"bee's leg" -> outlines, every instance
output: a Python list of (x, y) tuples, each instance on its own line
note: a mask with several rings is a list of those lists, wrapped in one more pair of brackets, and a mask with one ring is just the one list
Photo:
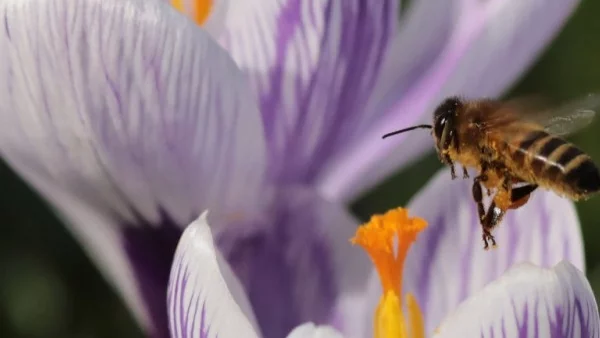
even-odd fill
[[(473, 197), (477, 204), (479, 218), (482, 228), (482, 237), (484, 244), (484, 249), (489, 249), (489, 242), (492, 246), (496, 246), (496, 242), (494, 237), (491, 233), (494, 227), (499, 224), (504, 216), (506, 209), (496, 203), (499, 194), (497, 194), (486, 212), (483, 204), (482, 183), (487, 182), (488, 180), (488, 171), (490, 167), (489, 163), (483, 162), (481, 165), (481, 174), (474, 179), (473, 192)], [(498, 192), (504, 192), (505, 197), (499, 197), (502, 198), (509, 197), (508, 191), (511, 191), (503, 188), (507, 186), (505, 184)], [(505, 177), (506, 179), (510, 179), (509, 177)]]
[(499, 207), (500, 209), (505, 210), (509, 209), (509, 208), (512, 203), (511, 197), (512, 195), (512, 186), (513, 180), (511, 175), (507, 172), (502, 172), (502, 182), (499, 189), (497, 194), (494, 197), (494, 201), (495, 205)]
[(480, 222), (482, 223), (484, 219), (485, 215), (485, 210), (483, 202), (482, 187), (481, 183), (482, 179), (481, 180), (482, 175), (480, 175), (475, 178), (473, 182), (472, 191), (472, 195), (474, 200), (477, 205), (478, 214)]
[(482, 239), (484, 243), (484, 250), (489, 250), (489, 242), (493, 243), (492, 244), (492, 247), (495, 247), (496, 245), (495, 239), (493, 235), (489, 231), (484, 229), (482, 235)]
[[(482, 222), (484, 242), (484, 249), (488, 249), (488, 240), (492, 242), (492, 246), (495, 246), (495, 242), (494, 238), (491, 234), (492, 230), (501, 222), (507, 211), (512, 206), (513, 202), (512, 198), (513, 194), (513, 187), (512, 189), (513, 177), (505, 171), (502, 183), (489, 208)], [(522, 195), (522, 191), (516, 192)]]
[(489, 247), (488, 240), (491, 240), (495, 245), (495, 241), (493, 237), (490, 232), (486, 230), (485, 223), (485, 216), (486, 214), (483, 202), (482, 186), (482, 182), (487, 181), (487, 177), (484, 170), (479, 176), (475, 177), (472, 188), (472, 192), (473, 198), (477, 205), (478, 214), (480, 222), (483, 232), (482, 238), (484, 242), (484, 249), (487, 249)]
[(484, 246), (482, 247), (486, 250), (489, 249), (488, 241), (492, 242), (492, 247), (496, 247), (496, 241), (492, 234), (492, 230), (501, 222), (504, 217), (506, 213), (506, 209), (496, 203), (495, 197), (481, 223), (481, 227), (483, 228), (483, 240)]
[(489, 249), (489, 242), (491, 242), (493, 248), (497, 245), (494, 237), (491, 233), (495, 226), (497, 226), (501, 221), (505, 214), (505, 210), (502, 209), (492, 202), (482, 222), (482, 226), (483, 230), (482, 238), (484, 242), (484, 248), (485, 250)]
[(469, 175), (466, 167), (464, 166), (462, 167), (463, 171), (463, 178), (465, 179), (469, 178)]
[(477, 205), (479, 218), (482, 222), (485, 215), (485, 211), (483, 203), (482, 184), (488, 180), (487, 172), (488, 168), (488, 164), (482, 161), (481, 166), (480, 174), (474, 178), (472, 189), (472, 194), (473, 198)]
[(444, 160), (450, 167), (451, 172), (451, 176), (452, 180), (456, 179), (457, 178), (455, 170), (455, 167), (453, 162), (448, 154), (444, 154)]
[(530, 197), (533, 191), (538, 188), (538, 185), (530, 184), (523, 186), (519, 187), (512, 190), (511, 199), (511, 204), (508, 209), (516, 209), (526, 204)]

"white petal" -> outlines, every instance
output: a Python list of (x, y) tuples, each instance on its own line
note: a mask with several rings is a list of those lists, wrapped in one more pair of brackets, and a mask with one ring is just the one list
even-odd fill
[(313, 323), (305, 323), (295, 328), (286, 338), (343, 338), (343, 335), (333, 328), (329, 326), (317, 326)]
[(435, 337), (508, 337), (512, 338), (539, 337), (600, 337), (600, 319), (596, 302), (591, 288), (583, 273), (570, 264), (565, 262), (549, 270), (526, 264), (514, 267), (498, 280), (492, 283), (460, 305), (457, 310), (445, 319), (436, 332)]
[(262, 124), (255, 100), (233, 61), (208, 35), (165, 3), (157, 0), (91, 1), (52, 0), (42, 1), (25, 0), (0, 2), (0, 16), (4, 18), (0, 37), (0, 151), (8, 163), (19, 173), (26, 167), (42, 179), (52, 182), (104, 213), (112, 213), (135, 224), (140, 218), (155, 225), (165, 213), (182, 227), (204, 208), (210, 208), (214, 214), (234, 212), (244, 208), (260, 190), (266, 164)]
[[(213, 215), (234, 213), (247, 207), (261, 191), (266, 162), (262, 123), (255, 101), (233, 61), (206, 33), (174, 11), (170, 6), (157, 0), (85, 1), (57, 0), (0, 1), (0, 122), (0, 152), (4, 160), (55, 207), (66, 220), (70, 228), (109, 279), (115, 284), (145, 328), (166, 332), (166, 315), (149, 317), (153, 312), (166, 313), (165, 298), (155, 296), (166, 291), (168, 265), (162, 267), (161, 281), (135, 280), (133, 274), (138, 272), (128, 260), (124, 231), (163, 230), (159, 224), (167, 219), (176, 233), (203, 209), (213, 206)], [(161, 302), (143, 309), (140, 291), (150, 284), (156, 287), (152, 295)], [(161, 257), (161, 263), (170, 259), (172, 251)], [(134, 227), (141, 224), (153, 226)]]
[[(219, 255), (214, 246), (213, 239), (207, 220), (207, 212), (205, 212), (185, 230), (177, 249), (173, 263), (167, 296), (167, 302), (169, 313), (169, 325), (172, 337), (219, 337), (224, 338), (257, 337), (257, 326), (249, 310), (248, 301), (244, 298), (235, 299), (230, 291), (232, 286), (228, 285), (224, 275), (228, 275), (230, 283), (235, 280), (234, 288), (238, 291), (238, 297), (243, 296), (242, 289), (224, 260)], [(246, 310), (242, 310), (240, 299)]]
[(449, 170), (445, 169), (439, 172), (408, 205), (412, 213), (426, 219), (430, 225), (419, 236), (408, 257), (405, 267), (405, 289), (415, 294), (422, 309), (427, 313), (426, 320), (428, 331), (461, 302), (501, 275), (515, 263), (528, 262), (548, 268), (563, 260), (568, 260), (580, 269), (584, 270), (583, 246), (578, 219), (572, 202), (544, 189), (537, 189), (528, 203), (517, 210), (509, 210), (502, 223), (493, 232), (498, 244), (496, 249), (484, 251), (481, 236), (481, 228), (478, 218), (476, 205), (472, 198), (473, 179), (451, 179)]

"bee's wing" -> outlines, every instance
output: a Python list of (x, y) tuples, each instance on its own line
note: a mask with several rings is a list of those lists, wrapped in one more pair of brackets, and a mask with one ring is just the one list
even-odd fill
[(563, 105), (542, 115), (543, 119), (539, 121), (540, 123), (548, 133), (560, 136), (565, 136), (580, 130), (590, 124), (593, 120), (600, 106), (600, 95), (596, 94), (590, 94), (586, 96)]
[(514, 122), (528, 122), (537, 125), (542, 129), (551, 134), (558, 136), (563, 136), (571, 134), (583, 128), (591, 123), (600, 107), (600, 94), (590, 94), (557, 107), (549, 108), (548, 102), (539, 97), (528, 97), (511, 100), (503, 103), (489, 117), (487, 124), (491, 129), (499, 128), (504, 130), (508, 138)]

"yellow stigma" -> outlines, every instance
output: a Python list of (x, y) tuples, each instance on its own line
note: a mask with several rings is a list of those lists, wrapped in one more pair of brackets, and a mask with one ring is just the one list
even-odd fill
[[(173, 7), (182, 13), (190, 16), (198, 25), (202, 25), (205, 22), (209, 15), (213, 6), (213, 0), (170, 0)], [(189, 2), (188, 6), (185, 5)], [(190, 6), (191, 8), (187, 7)]]
[(379, 275), (383, 289), (383, 294), (375, 313), (374, 328), (374, 338), (424, 338), (424, 328), (422, 316), (416, 300), (411, 294), (407, 295), (406, 307), (408, 311), (408, 322), (403, 312), (402, 303), (402, 276), (405, 258), (411, 245), (416, 239), (417, 234), (423, 230), (427, 225), (426, 221), (416, 217), (412, 218), (408, 217), (408, 210), (401, 208), (389, 210), (385, 215), (374, 215), (369, 222), (358, 228), (354, 237), (351, 242), (360, 246), (365, 250), (371, 259)]

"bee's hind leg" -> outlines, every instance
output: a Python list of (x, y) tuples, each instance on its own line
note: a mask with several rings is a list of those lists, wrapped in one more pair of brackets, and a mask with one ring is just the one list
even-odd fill
[(478, 214), (483, 233), (482, 234), (482, 239), (484, 243), (484, 249), (488, 250), (490, 241), (494, 247), (496, 244), (494, 237), (491, 233), (493, 226), (491, 223), (494, 223), (495, 218), (493, 217), (494, 213), (493, 212), (497, 209), (493, 203), (487, 213), (486, 213), (483, 202), (482, 182), (487, 181), (487, 176), (483, 170), (480, 176), (475, 177), (472, 188), (472, 192), (473, 198), (477, 205)]
[(488, 240), (492, 242), (492, 246), (496, 245), (494, 238), (491, 234), (491, 232), (502, 220), (505, 215), (507, 210), (516, 208), (524, 204), (528, 199), (531, 193), (538, 186), (528, 185), (517, 188), (512, 187), (513, 179), (510, 174), (505, 173), (502, 183), (489, 208), (485, 216), (482, 221), (484, 244), (485, 244), (484, 249), (488, 249)]
[[(483, 206), (482, 202), (478, 202), (478, 210), (483, 230), (482, 238), (484, 242), (484, 249), (489, 249), (489, 242), (491, 242), (492, 246), (496, 246), (495, 238), (491, 233), (494, 228), (501, 222), (505, 214), (508, 209), (516, 209), (525, 204), (529, 199), (532, 192), (539, 186), (530, 184), (516, 188), (512, 188), (511, 179), (508, 175), (503, 182), (501, 189), (492, 202), (487, 212), (482, 218)], [(481, 197), (481, 185), (477, 182), (477, 190), (474, 185), (473, 192), (474, 198)]]
[(494, 202), (492, 202), (482, 222), (484, 247), (485, 250), (489, 249), (488, 241), (491, 241), (492, 247), (496, 247), (496, 242), (494, 237), (491, 233), (494, 228), (499, 224), (505, 215), (506, 211), (497, 206)]

